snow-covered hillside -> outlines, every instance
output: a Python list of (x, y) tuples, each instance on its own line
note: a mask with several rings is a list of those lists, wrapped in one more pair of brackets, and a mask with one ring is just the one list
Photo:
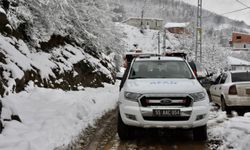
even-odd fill
[(1, 72), (0, 75), (1, 79), (0, 84), (0, 95), (3, 96), (13, 92), (19, 92), (23, 90), (29, 81), (33, 81), (38, 87), (60, 88), (66, 90), (78, 90), (79, 87), (101, 87), (103, 82), (114, 83), (115, 62), (113, 63), (114, 56), (121, 51), (121, 46), (119, 38), (119, 34), (115, 29), (112, 19), (115, 15), (110, 10), (108, 3), (104, 3), (100, 0), (94, 1), (76, 1), (66, 0), (62, 1), (54, 0), (39, 0), (35, 1), (31, 0), (7, 0), (0, 4), (0, 23), (0, 68)]
[[(108, 0), (112, 2), (116, 2), (120, 6), (118, 10), (123, 17), (120, 21), (125, 20), (130, 17), (141, 17), (142, 13), (144, 18), (159, 18), (164, 20), (164, 24), (174, 22), (190, 22), (190, 33), (192, 33), (192, 38), (188, 42), (194, 45), (191, 47), (189, 46), (185, 47), (191, 50), (189, 51), (193, 51), (195, 47), (194, 44), (195, 35), (196, 27), (196, 12), (197, 10), (195, 6), (186, 3), (178, 0), (169, 0), (165, 1), (159, 0), (136, 0), (138, 1), (130, 0), (118, 0), (120, 1), (112, 0)], [(214, 64), (221, 64), (218, 66), (223, 67), (225, 63), (224, 62), (220, 63), (222, 59), (220, 58), (212, 58), (212, 57), (232, 55), (239, 58), (244, 59), (249, 61), (250, 53), (245, 53), (238, 55), (229, 53), (229, 41), (231, 40), (232, 32), (239, 32), (250, 33), (249, 31), (250, 27), (242, 21), (233, 20), (206, 10), (203, 10), (203, 28), (204, 60), (205, 60), (204, 64), (207, 65), (209, 61), (213, 60), (217, 61), (213, 64), (208, 66), (211, 70), (215, 69)]]
[(116, 25), (119, 30), (119, 31), (123, 36), (122, 40), (124, 45), (124, 50), (125, 52), (135, 48), (134, 47), (133, 44), (138, 44), (139, 48), (146, 52), (153, 52), (157, 53), (158, 47), (158, 31), (156, 30), (145, 30), (144, 33), (141, 33), (139, 29), (135, 27), (131, 26), (121, 23), (116, 23)]
[(104, 62), (110, 62), (109, 58), (103, 54), (100, 58), (96, 58), (89, 54), (79, 47), (68, 44), (53, 49), (50, 53), (42, 52), (32, 52), (22, 40), (17, 40), (12, 38), (4, 37), (0, 35), (0, 49), (2, 49), (1, 54), (4, 55), (4, 59), (1, 64), (1, 68), (3, 69), (1, 73), (3, 78), (6, 82), (3, 86), (4, 91), (5, 89), (5, 94), (22, 91), (25, 85), (31, 80), (37, 85), (43, 87), (58, 88), (76, 90), (80, 87), (92, 86), (96, 86), (104, 81), (109, 82), (112, 78), (111, 70), (114, 64), (108, 63), (106, 67)]
[[(125, 51), (128, 51), (134, 48), (133, 44), (138, 44), (139, 48), (141, 49), (145, 52), (151, 52), (158, 53), (158, 35), (159, 31), (157, 30), (153, 30), (147, 29), (142, 32), (144, 33), (141, 33), (140, 29), (136, 27), (128, 25), (124, 23), (116, 23), (117, 29), (119, 29), (119, 30), (123, 36), (122, 40), (125, 48)], [(167, 32), (166, 48), (167, 47), (168, 47), (174, 50), (179, 49), (181, 49), (182, 45), (185, 42), (184, 39), (190, 38), (185, 36), (178, 38), (173, 34), (172, 34), (169, 32)], [(162, 32), (160, 32), (160, 39), (161, 37), (160, 43), (160, 47), (162, 53), (163, 47), (163, 43)]]
[[(132, 44), (138, 44), (138, 48), (142, 49), (145, 52), (149, 52), (158, 53), (158, 32), (160, 32), (156, 30), (152, 30), (148, 29), (143, 32), (145, 33), (141, 33), (139, 28), (131, 26), (121, 23), (116, 23), (116, 26), (119, 31), (123, 36), (122, 41), (124, 47), (123, 51), (125, 52), (130, 50), (134, 48)], [(212, 39), (206, 38), (206, 41), (204, 41), (203, 50), (203, 63), (206, 68), (210, 71), (216, 72), (227, 66), (227, 61), (226, 57), (231, 56), (231, 49), (229, 48), (223, 47), (215, 42), (216, 39)], [(195, 40), (192, 36), (192, 34), (188, 35), (183, 34), (185, 35), (174, 34), (167, 31), (166, 34), (166, 43), (167, 51), (179, 51), (184, 52), (188, 54), (189, 60), (194, 60), (195, 52), (194, 46)], [(161, 34), (161, 38), (160, 47), (162, 53), (163, 51), (163, 44), (162, 31)]]

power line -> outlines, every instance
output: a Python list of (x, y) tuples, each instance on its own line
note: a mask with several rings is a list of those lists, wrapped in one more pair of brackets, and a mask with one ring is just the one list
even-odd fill
[(201, 17), (203, 18), (207, 18), (213, 15), (225, 15), (238, 12), (245, 10), (250, 9), (250, 7), (246, 4), (242, 2), (239, 0), (234, 0), (237, 2), (243, 5), (244, 6), (246, 7), (244, 8), (243, 8), (231, 11), (220, 14), (217, 14), (211, 13), (207, 16)]
[(249, 6), (239, 0), (236, 0), (236, 1), (244, 6), (249, 8)]
[(202, 17), (204, 18), (207, 18), (213, 15), (225, 15), (233, 13), (238, 12), (245, 10), (250, 9), (250, 7), (246, 7), (246, 8), (239, 9), (232, 11), (227, 12), (220, 14), (213, 13), (209, 12), (211, 13), (207, 16)]
[(233, 13), (238, 12), (245, 10), (250, 9), (250, 7), (246, 7), (246, 8), (239, 9), (232, 11), (220, 14), (220, 15), (224, 15)]

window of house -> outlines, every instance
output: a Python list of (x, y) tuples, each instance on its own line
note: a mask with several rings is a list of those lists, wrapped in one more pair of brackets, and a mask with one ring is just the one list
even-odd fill
[(246, 44), (244, 44), (244, 48), (246, 48)]
[(232, 70), (236, 70), (236, 66), (232, 66)]
[(241, 36), (237, 36), (236, 39), (241, 39)]

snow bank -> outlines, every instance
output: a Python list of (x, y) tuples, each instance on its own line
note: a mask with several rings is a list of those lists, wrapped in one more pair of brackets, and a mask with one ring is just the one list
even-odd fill
[(25, 91), (18, 94), (14, 94), (4, 98), (3, 101), (6, 103), (14, 103), (21, 119), (24, 123), (20, 123), (15, 121), (5, 122), (5, 128), (0, 136), (0, 150), (51, 150), (58, 146), (62, 146), (63, 144), (67, 144), (83, 130), (89, 125), (93, 125), (95, 119), (102, 116), (107, 111), (116, 107), (118, 96), (118, 83), (115, 85), (110, 85), (106, 84), (104, 88), (96, 88), (98, 89), (88, 88), (83, 91), (74, 91), (66, 92), (61, 90), (57, 90), (29, 87)]
[(249, 127), (250, 121), (250, 113), (246, 113), (244, 117), (241, 117), (234, 114), (233, 118), (228, 118), (224, 112), (218, 111), (220, 112), (211, 112), (210, 115), (210, 119), (208, 123), (209, 130), (208, 128), (209, 135), (209, 139), (214, 140), (222, 141), (222, 145), (217, 148), (217, 149), (222, 150), (226, 149), (239, 150), (248, 150), (250, 146), (250, 125)]
[(245, 116), (246, 117), (236, 117), (231, 119), (226, 123), (225, 124), (225, 128), (223, 134), (224, 144), (223, 148), (229, 148), (237, 150), (249, 150), (250, 145), (249, 140), (250, 142), (250, 125), (249, 127), (250, 122), (250, 118)]

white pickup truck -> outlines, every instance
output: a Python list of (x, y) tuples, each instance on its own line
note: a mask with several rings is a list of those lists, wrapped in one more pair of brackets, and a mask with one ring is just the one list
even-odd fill
[(120, 139), (123, 140), (134, 138), (136, 127), (147, 128), (172, 128), (193, 129), (193, 136), (195, 140), (207, 140), (207, 124), (209, 113), (209, 99), (205, 89), (200, 84), (197, 80), (190, 66), (184, 59), (177, 57), (153, 56), (149, 56), (147, 57), (138, 57), (133, 60), (127, 71), (127, 75), (125, 75), (125, 81), (121, 87), (119, 98), (119, 105), (118, 122), (117, 126)]

